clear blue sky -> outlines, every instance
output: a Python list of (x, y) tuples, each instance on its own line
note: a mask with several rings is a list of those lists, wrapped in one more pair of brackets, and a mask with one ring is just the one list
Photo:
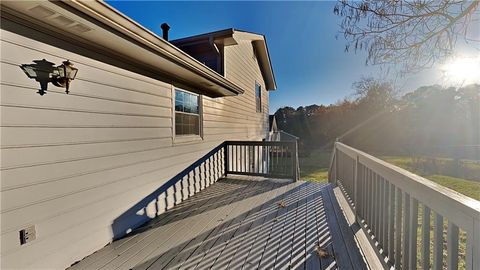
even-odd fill
[[(160, 23), (167, 22), (171, 26), (170, 39), (174, 39), (223, 29), (233, 28), (260, 33), (266, 35), (278, 89), (270, 94), (270, 112), (274, 113), (277, 108), (285, 106), (295, 107), (314, 104), (330, 104), (351, 94), (351, 84), (363, 76), (379, 74), (379, 67), (368, 67), (364, 65), (365, 53), (345, 53), (343, 36), (336, 40), (335, 36), (339, 30), (340, 19), (333, 14), (334, 1), (314, 2), (173, 2), (147, 1), (108, 1), (111, 5), (152, 31), (161, 36)], [(410, 91), (421, 85), (432, 84), (439, 80), (437, 74), (426, 74), (429, 72), (402, 79), (400, 86), (405, 91)]]

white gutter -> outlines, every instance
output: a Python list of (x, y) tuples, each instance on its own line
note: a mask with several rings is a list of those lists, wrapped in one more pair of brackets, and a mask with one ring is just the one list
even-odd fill
[[(149, 72), (154, 78), (212, 97), (230, 96), (242, 94), (243, 90), (237, 85), (209, 68), (170, 43), (159, 37), (102, 1), (63, 1), (1, 1), (2, 17), (7, 16), (11, 20), (24, 25), (30, 25), (34, 29), (53, 35), (55, 33), (71, 40), (78, 41), (78, 46), (86, 46), (91, 50), (98, 50), (115, 58), (122, 59), (126, 63)], [(80, 24), (92, 30), (85, 32), (78, 32), (73, 28), (71, 23), (63, 24), (54, 21), (57, 15)], [(55, 12), (53, 16), (46, 15), (32, 10), (39, 7), (50, 13)]]
[(221, 75), (212, 70), (170, 43), (144, 27), (103, 1), (94, 1), (62, 0), (62, 2), (103, 23), (147, 46), (155, 50), (160, 54), (171, 61), (188, 69), (231, 91), (235, 95), (242, 94), (244, 91), (238, 86)]

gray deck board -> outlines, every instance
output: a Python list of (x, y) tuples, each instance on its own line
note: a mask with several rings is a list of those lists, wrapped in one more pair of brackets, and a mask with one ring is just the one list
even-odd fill
[[(216, 206), (221, 206), (230, 197), (225, 194), (216, 197), (216, 192), (206, 197), (207, 199), (203, 200), (197, 207), (187, 208), (185, 212), (181, 211), (178, 218), (174, 219), (175, 222), (171, 222), (161, 227), (145, 241), (138, 243), (136, 248), (130, 249), (132, 251), (117, 258), (102, 269), (129, 269), (135, 267), (133, 266), (141, 265), (149, 261), (163, 250), (167, 250), (171, 248), (173, 243), (175, 243), (186, 234), (191, 227), (200, 228), (202, 224), (206, 219), (211, 218), (214, 213), (206, 211)], [(250, 190), (236, 181), (231, 183), (233, 186), (238, 185), (243, 188), (239, 190)], [(157, 229), (158, 227), (155, 223), (152, 226)], [(248, 185), (253, 185), (256, 183), (252, 183)]]
[(257, 196), (256, 200), (252, 200), (248, 203), (245, 203), (241, 209), (235, 213), (235, 219), (233, 219), (230, 226), (222, 232), (222, 234), (216, 239), (214, 247), (207, 251), (206, 255), (197, 265), (194, 269), (210, 269), (216, 262), (231, 240), (242, 225), (244, 221), (248, 216), (252, 212), (248, 210), (256, 207), (258, 202), (263, 196)]
[[(182, 261), (182, 256), (180, 256), (185, 247), (186, 247), (190, 244), (194, 244), (205, 239), (205, 235), (209, 236), (208, 232), (210, 227), (207, 225), (217, 223), (213, 227), (217, 227), (221, 221), (228, 216), (235, 215), (235, 211), (243, 211), (237, 209), (248, 204), (238, 204), (232, 203), (236, 198), (245, 199), (250, 195), (255, 195), (260, 193), (260, 188), (256, 189), (258, 185), (258, 182), (253, 182), (254, 184), (246, 187), (246, 188), (237, 194), (231, 195), (231, 200), (227, 200), (224, 207), (219, 211), (215, 211), (214, 216), (207, 216), (204, 222), (208, 223), (203, 228), (203, 230), (199, 228), (187, 232), (180, 238), (170, 244), (175, 246), (175, 248), (169, 250), (153, 260), (152, 264), (144, 263), (142, 266), (133, 268), (138, 270), (147, 269), (162, 269), (169, 265), (171, 269), (176, 265), (175, 260)], [(209, 211), (214, 208), (213, 203), (211, 208), (206, 209)], [(255, 194), (248, 194), (253, 190)], [(187, 239), (187, 240), (182, 243), (182, 239)], [(197, 239), (198, 237), (198, 241), (194, 241)], [(188, 239), (193, 239), (189, 241)]]
[[(252, 196), (257, 194), (256, 187), (257, 183), (247, 181), (243, 181), (242, 188), (236, 192), (241, 195), (232, 195), (233, 193), (226, 192), (219, 196), (213, 196), (204, 209), (200, 209), (197, 213), (192, 214), (177, 226), (177, 230), (173, 233), (168, 234), (166, 241), (163, 236), (153, 239), (154, 243), (159, 241), (163, 244), (154, 246), (151, 248), (141, 256), (137, 256), (123, 265), (118, 269), (143, 269), (149, 266), (149, 264), (163, 256), (165, 252), (180, 245), (185, 241), (189, 241), (193, 235), (201, 234), (204, 229), (210, 222), (222, 218), (218, 215), (225, 211), (229, 212), (229, 209), (237, 207), (238, 203), (242, 201), (245, 197)], [(237, 203), (232, 203), (231, 197), (235, 197), (233, 201)]]
[(321, 259), (318, 255), (316, 251), (317, 246), (320, 246), (321, 240), (320, 235), (321, 225), (318, 221), (320, 218), (321, 212), (317, 211), (317, 207), (321, 207), (320, 185), (309, 185), (308, 188), (309, 192), (306, 198), (306, 226), (305, 237), (306, 235), (305, 244), (305, 256), (306, 254), (304, 265), (291, 265), (296, 269), (321, 269)]
[(355, 239), (353, 231), (350, 227), (346, 220), (338, 202), (335, 197), (332, 186), (329, 186), (323, 190), (325, 201), (325, 208), (327, 212), (327, 220), (331, 229), (332, 233), (333, 246), (336, 262), (339, 268), (344, 269), (353, 266), (357, 269), (368, 269), (362, 255), (359, 251)]
[[(295, 233), (296, 228), (301, 221), (298, 217), (300, 211), (301, 213), (302, 202), (304, 195), (304, 187), (306, 184), (299, 186), (298, 193), (298, 198), (295, 202), (288, 205), (288, 213), (285, 219), (283, 228), (282, 237), (279, 243), (276, 253), (274, 264), (267, 264), (267, 269), (271, 269), (272, 267), (276, 269), (281, 269), (285, 266), (289, 265)], [(303, 245), (305, 241), (300, 241), (299, 244)]]
[[(343, 217), (341, 210), (329, 184), (250, 177), (239, 176), (223, 179), (208, 187), (152, 220), (123, 239), (115, 241), (71, 267), (72, 270), (81, 269), (134, 269), (138, 270), (175, 269), (357, 269), (366, 269), (365, 264), (359, 265), (360, 252), (356, 246), (352, 231)], [(332, 256), (320, 257), (317, 251), (318, 247), (326, 250)]]
[(293, 219), (295, 215), (295, 210), (294, 206), (296, 206), (299, 195), (299, 187), (295, 188), (294, 192), (281, 201), (284, 202), (285, 206), (280, 208), (278, 212), (277, 216), (274, 220), (274, 223), (270, 232), (269, 238), (267, 240), (267, 244), (265, 247), (261, 256), (260, 263), (258, 267), (261, 269), (272, 269), (274, 265), (277, 253), (280, 247), (280, 243), (282, 239), (284, 233), (289, 233), (285, 231), (285, 225), (289, 219)]
[(260, 225), (260, 229), (254, 242), (250, 247), (247, 255), (244, 261), (239, 261), (239, 266), (243, 269), (254, 269), (258, 268), (258, 266), (265, 250), (273, 230), (275, 226), (278, 222), (278, 217), (284, 209), (278, 206), (278, 203), (285, 201), (288, 195), (294, 193), (299, 183), (294, 183), (288, 186), (285, 190), (282, 195), (277, 196), (272, 206), (274, 211), (269, 212), (265, 217), (263, 224)]
[[(296, 218), (294, 235), (292, 241), (289, 257), (289, 261), (288, 265), (292, 268), (297, 269), (304, 269), (305, 265), (306, 249), (306, 232), (307, 198), (310, 191), (308, 189), (310, 185), (304, 185), (302, 188), (302, 198), (297, 209), (297, 213)], [(286, 265), (288, 264), (279, 264), (282, 265)]]
[[(259, 216), (252, 222), (246, 234), (238, 245), (237, 250), (230, 259), (230, 261), (227, 266), (227, 269), (242, 269), (243, 266), (253, 248), (257, 247), (260, 243), (260, 239), (263, 234), (267, 231), (267, 225), (272, 218), (276, 216), (276, 212), (278, 211), (278, 206), (276, 201), (270, 201), (270, 203), (264, 203), (262, 207), (259, 212)], [(284, 193), (294, 186), (292, 185), (287, 186), (285, 185), (280, 188), (273, 191), (272, 197), (265, 199), (270, 200), (273, 198), (279, 198), (283, 199)]]
[[(131, 235), (119, 240), (115, 241), (101, 250), (84, 259), (75, 265), (75, 269), (99, 269), (111, 263), (117, 258), (122, 259), (128, 258), (128, 251), (133, 252), (138, 251), (142, 246), (146, 245), (145, 241), (154, 237), (159, 233), (165, 234), (176, 226), (164, 226), (171, 224), (175, 221), (181, 220), (193, 212), (204, 207), (211, 199), (213, 202), (213, 198), (209, 198), (220, 188), (218, 187), (212, 188), (211, 193), (200, 193), (195, 198), (191, 198), (186, 201), (174, 211), (169, 211), (162, 215), (160, 219), (155, 219), (145, 225)], [(226, 190), (234, 191), (236, 186), (234, 181), (229, 185), (222, 187)]]
[(271, 198), (275, 196), (277, 188), (276, 190), (272, 185), (272, 191), (266, 193), (257, 202), (257, 206), (251, 210), (249, 212), (246, 218), (242, 222), (231, 238), (214, 263), (216, 269), (230, 269), (228, 267), (233, 257), (237, 252), (239, 248), (244, 243), (243, 241), (246, 235), (251, 231), (251, 227), (255, 220), (260, 219), (263, 214), (264, 214), (262, 210), (268, 205), (267, 201)]

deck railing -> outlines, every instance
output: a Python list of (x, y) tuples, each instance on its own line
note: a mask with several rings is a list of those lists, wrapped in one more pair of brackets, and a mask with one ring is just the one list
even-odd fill
[(297, 149), (297, 145), (296, 141), (225, 141), (225, 174), (233, 174), (259, 176), (278, 178), (290, 178), (294, 180), (298, 180), (299, 170)]
[[(458, 193), (344, 144), (336, 142), (329, 172), (329, 181), (337, 184), (341, 187), (355, 214), (356, 220), (367, 233), (372, 237), (372, 241), (387, 268), (392, 266), (396, 269), (458, 269), (459, 265), (466, 269), (480, 269), (480, 202)], [(444, 247), (446, 243), (446, 258)]]
[(279, 131), (271, 132), (269, 134), (269, 141), (298, 141), (299, 139), (299, 137), (293, 135), (282, 130), (277, 130)]

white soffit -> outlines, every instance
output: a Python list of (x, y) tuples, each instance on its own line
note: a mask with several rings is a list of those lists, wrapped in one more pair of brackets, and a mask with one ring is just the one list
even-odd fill
[[(190, 87), (198, 92), (212, 97), (229, 96), (243, 93), (242, 89), (180, 50), (139, 25), (127, 17), (120, 14), (103, 2), (66, 2), (78, 9), (83, 9), (80, 14), (63, 3), (54, 3), (46, 1), (4, 1), (0, 4), (17, 12), (32, 18), (34, 23), (47, 24), (52, 27), (59, 33), (68, 35), (85, 43), (94, 44), (115, 54), (119, 54), (137, 63), (163, 74), (172, 79), (167, 83), (177, 83)], [(101, 10), (102, 14), (98, 14), (97, 10)], [(122, 26), (116, 22), (121, 20)], [(109, 18), (102, 15), (112, 16)]]

